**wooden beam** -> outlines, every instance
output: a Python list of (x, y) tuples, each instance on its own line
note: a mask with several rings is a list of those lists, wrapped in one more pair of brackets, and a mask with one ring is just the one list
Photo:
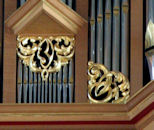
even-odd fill
[(3, 79), (4, 79), (3, 82), (3, 103), (15, 103), (16, 101), (16, 37), (10, 29), (5, 26), (5, 30), (4, 43), (4, 64)]
[[(16, 68), (16, 49), (13, 50), (12, 48), (16, 48), (16, 43), (13, 42), (16, 42), (16, 38), (11, 30), (9, 29), (5, 26), (4, 39), (4, 61), (3, 65), (4, 65), (3, 77), (4, 81), (3, 86), (3, 103), (15, 103), (16, 101), (16, 71), (11, 68)], [(17, 0), (5, 0), (5, 20), (16, 10), (17, 6)], [(12, 73), (9, 72), (11, 71)], [(8, 68), (6, 69), (4, 68)], [(9, 68), (9, 71), (8, 69)]]
[(88, 24), (86, 24), (79, 33), (76, 37), (76, 43), (77, 43), (79, 44), (76, 44), (75, 57), (75, 102), (78, 103), (84, 103), (88, 102), (87, 95), (87, 85), (88, 87), (87, 82), (88, 77), (87, 74), (87, 66), (88, 58), (87, 53), (88, 55), (88, 43), (87, 45), (88, 39)]
[[(10, 122), (9, 124), (8, 122), (9, 125), (6, 124), (8, 123), (4, 123), (5, 124), (7, 125), (4, 125), (0, 125), (0, 129), (4, 130), (3, 129), (7, 130), (11, 129), (12, 130), (18, 130), (23, 129), (24, 126), (24, 129), (29, 130), (35, 129), (37, 130), (41, 129), (50, 130), (54, 129), (59, 130), (57, 129), (64, 130), (69, 130), (73, 129), (78, 130), (84, 129), (85, 130), (102, 130), (100, 129), (107, 130), (115, 129), (118, 130), (136, 130), (135, 126), (131, 124), (130, 125), (128, 124), (129, 125), (124, 124), (116, 125), (111, 125), (113, 124), (108, 125), (100, 124), (102, 125), (97, 124), (93, 125), (95, 124), (85, 125), (87, 124), (83, 125), (82, 123), (77, 125), (73, 124), (73, 123), (69, 125), (67, 125), (64, 123), (65, 124), (55, 125), (21, 125), (18, 123), (14, 123), (17, 125), (10, 125)], [(23, 122), (22, 124), (24, 124)]]
[(76, 10), (78, 14), (87, 20), (88, 20), (88, 7), (89, 1), (87, 0), (76, 0)]
[(130, 47), (131, 51), (130, 58), (130, 75), (131, 91), (131, 95), (132, 95), (138, 91), (143, 85), (143, 41), (144, 43), (143, 38), (143, 0), (131, 0), (131, 18), (131, 25), (130, 23), (131, 28), (131, 32), (130, 43), (131, 43)]
[[(84, 25), (84, 27), (80, 31), (76, 38), (76, 42), (79, 43), (76, 45), (75, 60), (75, 102), (77, 103), (81, 103), (88, 102), (87, 95), (87, 82), (88, 78), (87, 75), (88, 57), (88, 23)], [(88, 0), (76, 0), (76, 9), (77, 13), (87, 20), (88, 20)]]
[[(19, 121), (49, 121), (130, 121), (134, 119), (135, 117), (141, 113), (145, 113), (142, 111), (149, 111), (153, 110), (154, 86), (153, 88), (154, 82), (154, 81), (152, 82), (151, 82), (141, 90), (134, 96), (125, 104), (90, 104), (86, 103), (80, 104), (77, 103), (73, 104), (0, 104), (0, 122)], [(129, 122), (131, 123), (135, 122), (133, 121), (134, 122)]]
[(17, 0), (5, 0), (5, 9), (4, 7), (5, 11), (5, 21), (17, 8)]

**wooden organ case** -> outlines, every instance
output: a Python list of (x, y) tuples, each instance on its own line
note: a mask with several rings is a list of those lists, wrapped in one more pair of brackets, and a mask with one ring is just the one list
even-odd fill
[[(15, 68), (12, 68), (13, 72), (6, 73), (4, 72), (6, 79), (4, 77), (4, 88), (11, 91), (6, 93), (13, 96), (4, 98), (4, 102), (15, 102), (16, 98), (16, 81), (22, 82), (22, 78), (24, 83), (32, 79), (25, 80), (27, 75), (23, 78), (21, 74), (23, 72), (19, 72), (19, 78), (21, 78), (16, 80), (16, 74), (15, 69), (16, 71), (16, 49), (19, 50), (17, 53), (23, 58), (24, 57), (23, 61), (27, 59), (30, 55), (32, 56), (33, 54), (28, 53), (26, 46), (28, 46), (33, 50), (35, 45), (30, 47), (32, 43), (28, 43), (30, 39), (37, 40), (32, 44), (35, 44), (39, 38), (43, 38), (40, 42), (46, 41), (46, 42), (53, 38), (52, 42), (56, 42), (56, 39), (66, 40), (66, 42), (70, 42), (67, 48), (63, 48), (67, 46), (64, 42), (65, 46), (60, 48), (62, 43), (57, 44), (53, 47), (50, 47), (54, 49), (55, 48), (59, 49), (61, 48), (61, 52), (55, 52), (54, 56), (52, 56), (52, 51), (50, 55), (49, 53), (49, 58), (44, 60), (52, 59), (51, 56), (59, 60), (53, 62), (58, 65), (50, 69), (44, 66), (46, 64), (50, 64), (50, 62), (43, 64), (39, 62), (38, 64), (42, 64), (47, 70), (46, 72), (48, 76), (47, 75), (48, 80), (51, 78), (48, 73), (53, 72), (57, 72), (60, 71), (62, 64), (66, 64), (63, 62), (68, 62), (70, 56), (72, 56), (75, 50), (75, 54), (79, 52), (80, 56), (75, 56), (76, 64), (82, 58), (83, 64), (78, 65), (75, 65), (75, 73), (83, 73), (83, 76), (75, 76), (75, 82), (80, 84), (75, 86), (80, 86), (82, 90), (86, 84), (86, 72), (87, 56), (80, 52), (86, 51), (87, 42), (80, 38), (87, 36), (87, 22), (64, 4), (60, 1), (29, 1), (22, 7), (11, 16), (6, 22), (6, 32), (10, 30), (6, 35), (10, 35), (13, 36), (9, 40), (5, 45), (6, 49), (6, 55), (12, 55), (9, 60), (8, 57), (4, 63), (7, 71), (11, 66)], [(76, 99), (77, 102), (86, 102), (86, 89), (82, 91), (84, 92), (85, 98), (82, 96), (85, 99)], [(63, 53), (68, 53), (65, 58), (62, 58), (62, 50), (68, 50)], [(7, 89), (8, 84), (10, 81), (12, 84), (12, 89)], [(80, 89), (76, 91), (76, 95), (80, 95)], [(14, 44), (14, 49), (12, 46), (9, 51), (10, 43)], [(45, 81), (41, 75), (42, 85)], [(70, 79), (72, 83), (74, 80), (73, 75)], [(23, 44), (25, 40), (27, 40), (27, 45), (24, 45)], [(41, 66), (36, 65), (38, 71)], [(34, 77), (34, 74), (30, 74), (32, 75), (27, 77)], [(45, 51), (50, 49), (46, 48), (44, 44)], [(43, 45), (42, 43), (36, 46), (43, 46)], [(22, 43), (17, 45), (17, 41)], [(29, 60), (27, 64), (30, 68)], [(24, 51), (19, 53), (20, 49)], [(20, 67), (18, 71), (22, 71)], [(80, 65), (83, 67), (80, 70)], [(64, 11), (67, 14), (63, 14)], [(81, 43), (83, 45), (77, 45)], [(36, 68), (32, 69), (36, 71)], [(83, 69), (85, 72), (81, 72)], [(83, 46), (82, 51), (81, 46)], [(26, 55), (22, 53), (27, 53)], [(24, 71), (26, 74), (26, 69)], [(56, 76), (54, 74), (53, 78)], [(33, 72), (28, 71), (29, 73)], [(74, 70), (70, 70), (70, 72)], [(71, 52), (66, 52), (69, 51)], [(39, 52), (42, 53), (44, 52)], [(39, 54), (42, 55), (44, 54)], [(68, 79), (63, 79), (66, 80)], [(52, 81), (55, 82), (57, 81)]]
[[(143, 3), (142, 5), (143, 0), (123, 0), (124, 2), (120, 7), (112, 5), (113, 10), (108, 8), (109, 7), (106, 3), (106, 9), (104, 9), (105, 15), (90, 15), (88, 8), (93, 4), (96, 3), (95, 0), (76, 0), (76, 12), (74, 11), (60, 0), (27, 0), (20, 8), (16, 10), (17, 3), (15, 1), (5, 0), (5, 9), (4, 44), (4, 54), (3, 63), (4, 67), (3, 74), (3, 102), (0, 106), (0, 129), (120, 129), (148, 129), (153, 127), (153, 99), (154, 81), (150, 81), (147, 85), (143, 87), (143, 36)], [(114, 19), (114, 12), (116, 15), (119, 10), (129, 11), (129, 24), (128, 37), (130, 46), (129, 57), (129, 74), (130, 86), (126, 88), (129, 89), (129, 93), (123, 95), (131, 95), (121, 100), (122, 102), (116, 99), (120, 97), (118, 95), (113, 98), (117, 101), (106, 102), (110, 100), (105, 100), (101, 102), (97, 102), (92, 96), (93, 90), (88, 86), (93, 86), (94, 77), (89, 77), (88, 74), (93, 71), (88, 68), (101, 69), (103, 70), (103, 75), (109, 73), (109, 79), (120, 75), (120, 73), (112, 72), (109, 67), (109, 71), (100, 64), (93, 64), (98, 61), (91, 59), (89, 46), (93, 41), (92, 37), (97, 36), (92, 31), (92, 25), (96, 25), (97, 31), (100, 24), (94, 24), (96, 18), (98, 23), (104, 17), (106, 18), (105, 25), (108, 26), (111, 10), (113, 14), (112, 18)], [(88, 34), (88, 22), (91, 28)], [(121, 77), (125, 82), (125, 75)], [(108, 32), (104, 25), (104, 30)], [(102, 90), (98, 90), (97, 95)], [(65, 1), (68, 5), (69, 0)], [(107, 34), (104, 35), (109, 35), (112, 31)], [(97, 54), (97, 49), (93, 49), (96, 51)], [(110, 84), (112, 86), (112, 80)], [(128, 83), (126, 79), (126, 84)]]

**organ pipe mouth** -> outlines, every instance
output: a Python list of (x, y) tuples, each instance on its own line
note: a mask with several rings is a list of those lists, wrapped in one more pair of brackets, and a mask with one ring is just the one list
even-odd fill
[(120, 13), (120, 8), (117, 6), (113, 8), (113, 14), (115, 15), (119, 15)]

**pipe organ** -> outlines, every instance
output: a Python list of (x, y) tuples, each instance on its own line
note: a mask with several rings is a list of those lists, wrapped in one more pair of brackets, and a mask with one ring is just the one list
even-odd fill
[[(73, 103), (75, 99), (74, 98), (74, 90), (75, 92), (74, 83), (74, 74), (75, 76), (74, 69), (74, 59), (70, 60), (68, 65), (66, 65), (63, 67), (62, 67), (60, 71), (56, 73), (50, 74), (49, 75), (46, 81), (43, 81), (41, 76), (39, 73), (33, 72), (30, 69), (30, 68), (25, 65), (18, 59), (17, 75), (18, 79), (17, 88), (17, 102), (20, 103)], [(71, 8), (74, 9), (76, 8), (72, 5), (74, 5), (75, 1), (70, 0), (68, 1), (62, 1), (66, 4)], [(23, 0), (21, 0), (20, 3), (21, 7), (23, 5), (25, 1)]]
[[(154, 33), (154, 0), (58, 0), (2, 0), (0, 3), (0, 91), (0, 129), (21, 129), (23, 125), (25, 129), (111, 129), (145, 129), (153, 128), (153, 101), (154, 83), (153, 79), (154, 61), (153, 53)], [(145, 67), (144, 59), (148, 61), (147, 62), (149, 73)], [(151, 81), (143, 81), (150, 75)]]
[[(90, 51), (90, 60), (95, 61), (93, 62), (104, 64), (109, 70), (120, 71), (126, 76), (129, 77), (129, 19), (129, 0), (117, 0), (113, 1), (109, 0), (105, 1), (99, 0), (100, 1), (91, 0), (90, 11), (90, 21), (89, 19), (90, 25), (89, 29), (90, 37), (90, 47), (89, 45)], [(22, 64), (20, 60), (18, 60), (18, 72), (17, 78), (18, 76), (17, 95), (17, 102), (20, 103), (67, 103), (71, 103), (75, 101), (74, 90), (75, 92), (74, 79), (74, 59), (72, 59), (68, 65), (62, 67), (60, 71), (49, 75), (47, 80), (43, 82), (41, 75), (37, 73), (31, 71), (27, 66)], [(61, 1), (66, 4), (71, 8), (75, 9), (74, 4), (75, 6), (75, 1), (70, 0), (66, 1)], [(23, 5), (25, 1), (21, 1), (20, 4)]]

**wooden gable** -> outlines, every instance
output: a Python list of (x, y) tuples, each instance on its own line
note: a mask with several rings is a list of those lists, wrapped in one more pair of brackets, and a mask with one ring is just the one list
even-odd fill
[[(85, 20), (70, 8), (68, 7), (63, 3), (59, 0), (55, 0), (53, 3), (53, 0), (30, 0), (26, 3), (20, 8), (10, 17), (8, 19), (6, 22), (7, 26), (13, 30), (14, 34), (38, 34), (42, 35), (46, 34), (51, 35), (76, 35), (85, 23), (86, 25), (86, 20)], [(62, 13), (65, 12), (67, 13)]]

